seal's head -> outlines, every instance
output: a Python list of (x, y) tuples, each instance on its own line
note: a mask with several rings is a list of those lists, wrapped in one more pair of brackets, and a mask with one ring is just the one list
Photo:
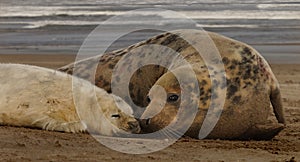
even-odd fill
[(142, 116), (143, 119), (141, 123), (142, 128), (146, 128), (146, 132), (151, 132), (159, 130), (170, 124), (170, 122), (174, 120), (178, 111), (178, 109), (180, 105), (180, 100), (181, 92), (180, 87), (178, 82), (172, 73), (167, 73), (161, 78), (157, 81), (155, 85), (151, 88), (149, 92), (148, 99), (149, 104), (146, 109)]
[(139, 123), (133, 116), (133, 112), (130, 106), (123, 100), (120, 97), (113, 95), (114, 101), (116, 103), (111, 103), (111, 105), (117, 105), (110, 109), (105, 109), (108, 111), (104, 111), (105, 116), (109, 119), (112, 124), (116, 126), (120, 129), (130, 133), (139, 133), (140, 131), (140, 127)]
[(176, 125), (176, 129), (180, 128), (176, 131), (188, 128), (193, 120), (193, 116), (197, 113), (198, 107), (198, 97), (194, 92), (197, 87), (198, 82), (193, 71), (191, 73), (187, 72), (188, 68), (178, 68), (172, 72), (168, 72), (158, 79), (158, 80), (155, 84), (150, 90), (148, 97), (149, 104), (142, 115), (142, 119), (140, 123), (143, 131), (146, 132), (154, 132), (164, 128), (169, 125)]
[[(84, 113), (90, 113), (85, 111), (80, 112), (81, 118), (86, 119), (85, 122), (88, 128), (89, 133), (96, 134), (106, 135), (108, 136), (132, 133), (140, 133), (140, 127), (139, 123), (133, 116), (133, 112), (131, 107), (123, 100), (119, 97), (115, 95), (111, 94), (104, 95), (98, 94), (97, 99), (98, 103), (94, 105), (94, 112), (88, 116)], [(107, 93), (104, 90), (103, 93)]]

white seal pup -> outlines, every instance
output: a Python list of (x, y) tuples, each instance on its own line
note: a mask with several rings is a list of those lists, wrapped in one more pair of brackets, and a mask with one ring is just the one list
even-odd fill
[[(76, 132), (87, 132), (110, 136), (120, 133), (128, 132), (129, 133), (138, 133), (140, 129), (138, 122), (132, 115), (132, 109), (119, 97), (108, 93), (102, 89), (97, 87), (82, 79), (63, 73), (54, 70), (33, 66), (17, 64), (0, 64), (0, 125), (20, 126), (24, 127), (39, 128), (47, 130), (78, 133)], [(73, 88), (72, 86), (73, 79)]]

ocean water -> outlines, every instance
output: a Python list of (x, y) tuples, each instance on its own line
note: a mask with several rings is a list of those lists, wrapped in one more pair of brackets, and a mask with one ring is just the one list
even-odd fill
[[(61, 53), (66, 53), (75, 54), (86, 37), (95, 27), (110, 18), (117, 15), (121, 15), (128, 11), (143, 8), (160, 8), (175, 11), (197, 22), (197, 26), (204, 28), (206, 30), (217, 32), (252, 45), (290, 45), (294, 50), (286, 50), (295, 54), (299, 54), (300, 34), (300, 1), (294, 0), (252, 0), (248, 1), (238, 0), (204, 0), (200, 1), (194, 0), (183, 1), (177, 0), (160, 1), (146, 0), (118, 0), (114, 1), (106, 0), (32, 0), (0, 0), (0, 53), (49, 53), (53, 52), (53, 46), (56, 46), (55, 51)], [(132, 43), (144, 39), (150, 35), (144, 34), (137, 34), (127, 43)], [(146, 20), (152, 17), (159, 16), (154, 13), (148, 13), (141, 12), (136, 15)], [(175, 13), (164, 18), (174, 22), (177, 18)], [(113, 25), (119, 26), (127, 25), (117, 21)], [(135, 25), (140, 25), (141, 22), (138, 18)], [(168, 23), (162, 23), (161, 26), (168, 25)]]

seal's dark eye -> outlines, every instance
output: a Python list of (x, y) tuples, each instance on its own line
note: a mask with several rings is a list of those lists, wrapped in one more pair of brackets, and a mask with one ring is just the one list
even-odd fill
[(110, 116), (113, 118), (120, 118), (120, 115), (118, 114), (114, 114)]
[(167, 101), (168, 102), (174, 102), (178, 101), (179, 97), (179, 96), (175, 94), (172, 94), (168, 96)]
[(147, 102), (150, 103), (151, 101), (150, 97), (148, 95), (147, 97)]

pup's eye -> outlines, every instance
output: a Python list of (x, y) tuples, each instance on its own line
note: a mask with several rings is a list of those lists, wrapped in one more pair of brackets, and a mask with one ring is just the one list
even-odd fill
[(174, 102), (178, 101), (179, 97), (178, 95), (174, 94), (170, 94), (167, 99), (167, 102)]
[(118, 114), (114, 114), (110, 116), (113, 118), (120, 118), (120, 115)]
[(147, 97), (147, 102), (150, 103), (151, 101), (150, 97), (148, 95)]

